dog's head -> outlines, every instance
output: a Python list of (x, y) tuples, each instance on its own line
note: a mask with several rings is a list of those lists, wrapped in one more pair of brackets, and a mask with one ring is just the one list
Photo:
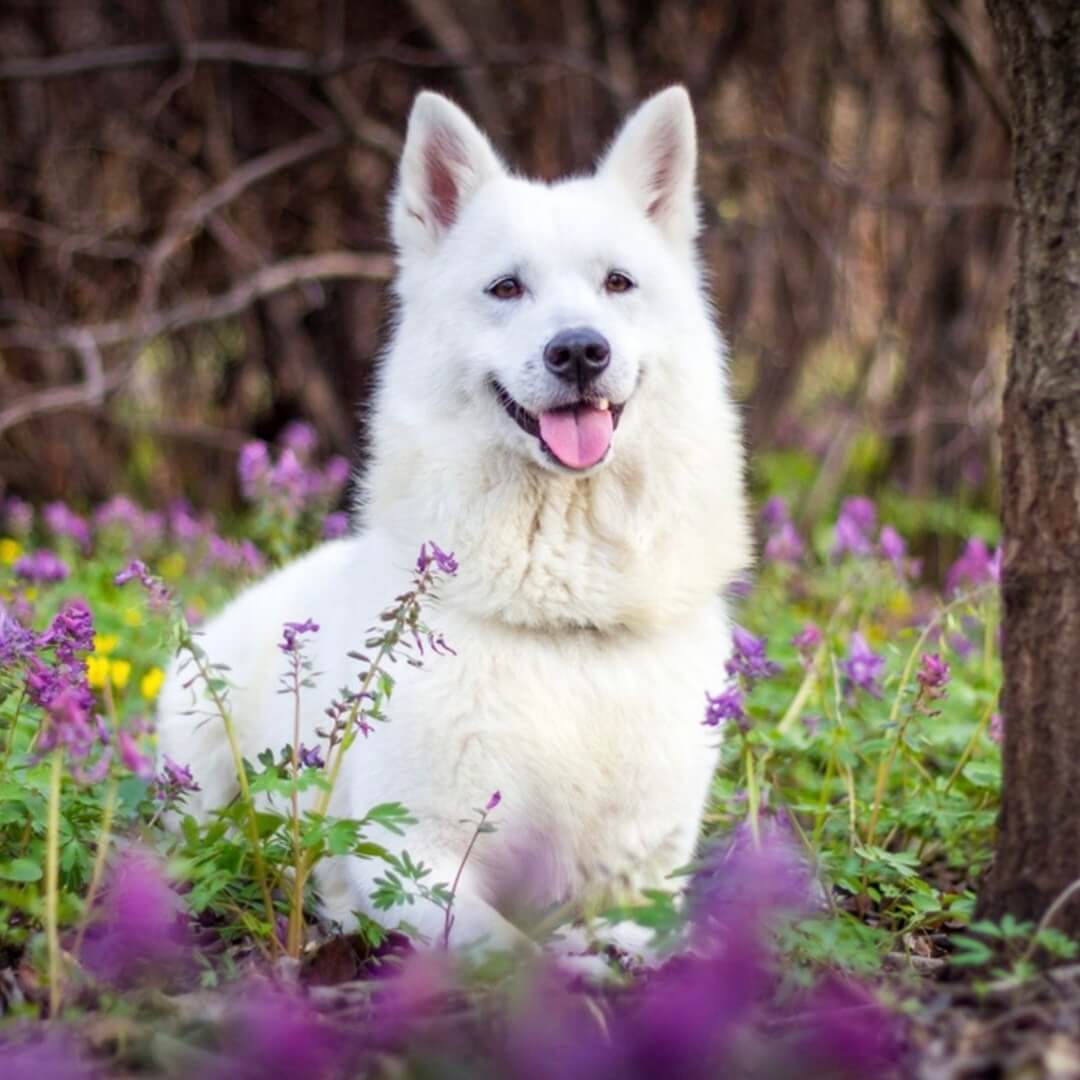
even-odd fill
[(685, 90), (675, 86), (648, 100), (627, 122), (593, 175), (544, 185), (511, 175), (473, 122), (449, 100), (431, 92), (419, 94), (411, 113), (392, 210), (392, 229), (399, 256), (400, 327), (394, 362), (407, 365), (390, 377), (438, 406), (424, 411), (433, 421), (439, 411), (491, 453), (515, 454), (556, 473), (582, 475), (604, 468), (648, 424), (634, 415), (655, 408), (664, 415), (664, 386), (687, 376), (686, 366), (700, 362), (701, 349), (680, 348), (680, 335), (712, 333), (700, 292), (695, 242), (698, 227), (695, 191), (696, 143), (692, 110)]

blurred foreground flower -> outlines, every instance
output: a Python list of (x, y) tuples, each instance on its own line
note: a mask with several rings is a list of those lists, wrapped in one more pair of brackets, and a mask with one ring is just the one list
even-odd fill
[(770, 935), (780, 919), (809, 912), (818, 901), (813, 876), (797, 846), (776, 819), (765, 818), (761, 844), (756, 844), (747, 826), (739, 829), (727, 847), (713, 851), (689, 887), (688, 908), (692, 922), (694, 952), (673, 958), (649, 976), (642, 989), (611, 1000), (611, 1014), (606, 1017), (593, 1000), (571, 992), (555, 972), (549, 972), (527, 990), (508, 1025), (505, 1046), (505, 1075), (534, 1080), (648, 1080), (663, 1076), (700, 1080), (729, 1076), (760, 1079), (783, 1076), (860, 1078), (882, 1074), (897, 1057), (896, 1021), (864, 991), (832, 983), (806, 992), (795, 1003), (779, 1004), (775, 995), (780, 980)]
[(103, 1073), (89, 1062), (82, 1052), (79, 1043), (73, 1034), (57, 1029), (42, 1033), (40, 1025), (27, 1025), (21, 1032), (15, 1028), (0, 1037), (0, 1074), (7, 1080), (97, 1080)]
[(343, 1045), (341, 1036), (321, 1020), (303, 998), (266, 986), (247, 990), (236, 997), (238, 1004), (229, 1014), (223, 1060), (213, 1074), (220, 1080), (319, 1080), (336, 1072), (341, 1061)]
[(149, 852), (129, 851), (123, 854), (114, 867), (98, 920), (88, 931), (83, 951), (84, 966), (99, 978), (116, 985), (128, 985), (149, 979), (160, 980), (183, 972), (192, 959), (182, 902), (167, 880), (158, 858)]

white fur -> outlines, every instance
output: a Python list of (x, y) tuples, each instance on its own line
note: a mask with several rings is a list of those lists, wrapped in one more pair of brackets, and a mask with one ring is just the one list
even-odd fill
[[(563, 902), (579, 908), (654, 886), (691, 858), (716, 757), (716, 733), (702, 726), (706, 689), (720, 685), (730, 640), (722, 590), (748, 561), (739, 424), (726, 387), (724, 348), (702, 289), (695, 253), (694, 121), (685, 90), (673, 87), (650, 100), (630, 119), (595, 175), (548, 185), (511, 176), (467, 116), (439, 95), (420, 94), (413, 109), (391, 216), (398, 253), (398, 322), (377, 393), (361, 531), (321, 547), (241, 595), (208, 628), (203, 644), (213, 660), (230, 665), (235, 719), (246, 756), (292, 741), (292, 701), (276, 693), (284, 659), (275, 648), (284, 621), (312, 617), (322, 626), (312, 649), (319, 687), (305, 697), (305, 743), (313, 744), (324, 706), (339, 687), (355, 681), (356, 663), (345, 657), (407, 580), (422, 540), (434, 540), (461, 562), (427, 616), (458, 654), (428, 658), (422, 670), (398, 664), (389, 722), (352, 748), (330, 812), (357, 817), (378, 801), (401, 800), (419, 820), (404, 842), (411, 855), (434, 866), (433, 880), (451, 881), (472, 831), (465, 819), (498, 788), (504, 798), (492, 818), (498, 832), (480, 837), (458, 890), (454, 939), (505, 944), (522, 938), (512, 920), (525, 908)], [(592, 326), (609, 339), (612, 358), (598, 391), (625, 409), (607, 459), (583, 474), (560, 467), (503, 411), (488, 383), (494, 376), (523, 407), (538, 413), (566, 392), (542, 365), (543, 346), (557, 331)], [(160, 750), (191, 765), (203, 789), (192, 808), (202, 814), (228, 800), (236, 787), (220, 723), (195, 724), (189, 695), (173, 672), (160, 701)], [(352, 910), (370, 910), (369, 893), (382, 864), (352, 859), (329, 862), (317, 879), (327, 914), (348, 924)], [(525, 297), (501, 302), (485, 292), (490, 283), (512, 272), (527, 286)], [(424, 903), (401, 913), (431, 937), (438, 936), (442, 913)], [(638, 288), (612, 295), (602, 285), (613, 267), (631, 274)]]

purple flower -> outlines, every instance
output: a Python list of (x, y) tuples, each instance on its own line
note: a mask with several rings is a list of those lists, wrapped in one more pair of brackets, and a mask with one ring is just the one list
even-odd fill
[(885, 659), (874, 653), (861, 633), (857, 631), (851, 635), (848, 658), (840, 663), (840, 669), (849, 682), (850, 687), (860, 689), (876, 698), (881, 696), (880, 680), (885, 668)]
[(16, 536), (27, 537), (33, 528), (33, 508), (27, 502), (16, 496), (9, 496), (3, 503), (3, 518), (6, 530)]
[(169, 783), (188, 791), (196, 791), (200, 790), (199, 786), (195, 781), (190, 767), (179, 764), (167, 755), (164, 755), (162, 776), (167, 779)]
[(300, 420), (293, 420), (286, 425), (279, 437), (280, 444), (285, 448), (292, 450), (300, 460), (307, 460), (316, 448), (318, 443), (318, 436), (316, 430), (310, 423)]
[(325, 768), (325, 761), (320, 747), (307, 748), (301, 743), (298, 753), (298, 760), (300, 765), (306, 768)]
[(122, 586), (133, 580), (137, 580), (146, 587), (150, 587), (152, 580), (150, 572), (147, 566), (143, 561), (136, 559), (128, 563), (126, 567), (114, 576), (113, 583), (116, 587)]
[(948, 642), (949, 646), (952, 650), (961, 660), (965, 660), (971, 656), (975, 651), (975, 646), (971, 640), (963, 633), (956, 633), (949, 636)]
[(140, 543), (147, 543), (159, 539), (163, 530), (163, 520), (160, 514), (144, 513), (128, 496), (118, 495), (109, 499), (96, 510), (93, 516), (95, 527), (99, 529), (120, 526), (128, 532), (132, 539)]
[(744, 707), (744, 701), (742, 689), (736, 685), (729, 688), (714, 696), (706, 693), (706, 706), (704, 724), (710, 726), (717, 727), (729, 721), (734, 721), (741, 729), (745, 730), (747, 726), (747, 718)]
[(876, 507), (872, 500), (863, 496), (855, 496), (845, 499), (841, 506), (839, 516), (846, 518), (854, 524), (865, 534), (872, 533), (877, 520), (877, 512)]
[(56, 687), (50, 694), (45, 705), (46, 717), (35, 746), (36, 751), (40, 756), (62, 747), (73, 761), (84, 761), (101, 741), (99, 731), (91, 716), (92, 700), (80, 687), (66, 684)]
[(240, 541), (238, 547), (239, 558), (243, 567), (250, 573), (257, 576), (262, 573), (265, 568), (265, 559), (253, 542), (245, 538)]
[(786, 501), (782, 496), (774, 495), (767, 500), (760, 512), (760, 518), (762, 523), (770, 532), (774, 532), (790, 522), (790, 518)]
[(84, 954), (84, 965), (98, 977), (111, 983), (126, 985), (183, 967), (190, 958), (190, 944), (180, 899), (166, 879), (161, 864), (152, 854), (128, 850), (123, 854), (114, 870), (103, 902), (100, 921), (92, 927), (87, 937)]
[(262, 491), (269, 477), (270, 471), (270, 461), (269, 450), (265, 442), (253, 440), (244, 444), (238, 457), (237, 470), (241, 491), (244, 497), (250, 500), (256, 498)]
[(416, 566), (417, 572), (423, 574), (434, 564), (438, 571), (449, 576), (455, 575), (460, 567), (452, 553), (445, 552), (433, 541), (429, 541), (421, 545), (421, 547)]
[(759, 679), (766, 679), (776, 674), (781, 670), (778, 664), (767, 659), (766, 652), (767, 639), (756, 637), (740, 627), (734, 626), (732, 632), (733, 654), (724, 666), (729, 676), (741, 676), (751, 683)]
[(329, 459), (323, 469), (321, 483), (321, 494), (328, 499), (336, 499), (347, 483), (351, 474), (352, 468), (350, 461), (338, 454)]
[(793, 1052), (797, 1054), (801, 1075), (860, 1078), (890, 1074), (902, 1048), (898, 1018), (889, 1012), (865, 989), (850, 981), (832, 975), (826, 981), (806, 992), (794, 1002), (793, 1013), (803, 1018)]
[(822, 635), (818, 627), (812, 623), (807, 623), (800, 632), (791, 639), (791, 643), (806, 660), (814, 653), (821, 643)]
[(24, 627), (4, 605), (0, 602), (0, 666), (10, 666), (28, 658), (35, 651), (36, 639), (32, 631)]
[(892, 526), (887, 525), (882, 527), (879, 535), (878, 544), (879, 550), (882, 556), (892, 562), (898, 571), (902, 571), (904, 558), (907, 550), (906, 543), (903, 538)]
[(38, 648), (52, 648), (59, 659), (66, 664), (72, 664), (78, 653), (88, 652), (93, 648), (94, 626), (93, 615), (83, 600), (71, 600), (64, 604), (53, 618), (48, 627), (38, 639)]
[(492, 811), (500, 804), (502, 796), (500, 791), (496, 790), (490, 797), (484, 808), (484, 814), (488, 813)]
[(155, 780), (154, 789), (155, 797), (171, 805), (175, 804), (184, 794), (200, 791), (200, 787), (195, 780), (190, 767), (179, 764), (167, 755), (163, 755), (162, 770)]
[(117, 743), (119, 758), (123, 766), (131, 771), (136, 777), (148, 781), (154, 777), (154, 764), (152, 756), (142, 751), (131, 733), (125, 730), (120, 730), (117, 735)]
[(212, 1080), (284, 1080), (297, 1077), (309, 1077), (315, 1080), (337, 1074), (336, 1065), (341, 1055), (340, 1038), (331, 1027), (322, 1023), (318, 1015), (302, 998), (266, 988), (254, 988), (236, 996), (237, 1005), (228, 1019), (224, 1062), (209, 1074)]
[(283, 630), (283, 639), (277, 647), (285, 654), (294, 654), (302, 647), (302, 643), (298, 640), (301, 635), (318, 632), (320, 627), (310, 618), (302, 622), (285, 622)]
[(959, 558), (948, 571), (945, 588), (947, 593), (955, 592), (962, 584), (974, 588), (991, 581), (1000, 581), (1001, 559), (1001, 549), (991, 553), (984, 541), (979, 538), (969, 540)]
[(766, 560), (776, 562), (798, 563), (804, 557), (805, 549), (802, 539), (792, 522), (784, 522), (766, 541), (764, 552)]
[(844, 500), (837, 519), (832, 553), (837, 559), (845, 554), (864, 556), (872, 554), (873, 548), (870, 536), (876, 521), (876, 509), (872, 501), (863, 497), (855, 497)]
[(287, 446), (281, 453), (269, 476), (269, 487), (275, 493), (281, 496), (290, 508), (297, 509), (301, 506), (312, 485), (308, 474), (294, 451)]
[(989, 723), (988, 734), (991, 740), (999, 744), (1003, 743), (1005, 734), (1005, 721), (1002, 715), (998, 713), (991, 714)]
[(724, 591), (725, 597), (734, 603), (744, 600), (752, 594), (753, 590), (753, 582), (744, 577), (736, 577), (729, 582)]
[(115, 575), (112, 583), (119, 588), (133, 581), (138, 581), (147, 593), (152, 607), (159, 610), (167, 608), (171, 599), (171, 594), (161, 579), (153, 576), (145, 563), (137, 559), (130, 561), (126, 567)]
[(0, 1060), (6, 1080), (101, 1080), (102, 1072), (88, 1061), (77, 1039), (72, 1032), (59, 1029), (48, 1030), (44, 1023), (27, 1024), (26, 1038), (14, 1038), (16, 1029), (9, 1029), (0, 1039)]
[(348, 514), (338, 511), (326, 515), (323, 522), (322, 531), (322, 537), (327, 540), (339, 538), (347, 534), (349, 526)]
[(206, 532), (210, 531), (212, 527), (207, 521), (196, 518), (190, 505), (182, 499), (177, 499), (170, 503), (167, 510), (169, 529), (172, 535), (180, 542), (184, 544), (190, 544), (202, 537)]
[(70, 539), (84, 550), (89, 550), (91, 542), (90, 530), (86, 520), (73, 512), (62, 502), (57, 501), (47, 505), (42, 512), (46, 527), (54, 537)]
[(47, 549), (39, 549), (20, 558), (14, 563), (13, 570), (15, 576), (23, 580), (39, 584), (55, 583), (65, 580), (69, 575), (69, 568), (55, 553)]
[(937, 654), (926, 653), (921, 657), (920, 666), (916, 677), (918, 682), (928, 696), (932, 698), (937, 698), (943, 696), (950, 677), (950, 668), (948, 663)]

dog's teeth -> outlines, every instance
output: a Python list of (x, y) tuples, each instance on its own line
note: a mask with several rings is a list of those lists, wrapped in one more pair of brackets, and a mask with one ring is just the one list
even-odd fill
[(602, 411), (607, 411), (610, 407), (610, 403), (608, 399), (604, 398), (600, 398), (596, 403), (597, 408)]

